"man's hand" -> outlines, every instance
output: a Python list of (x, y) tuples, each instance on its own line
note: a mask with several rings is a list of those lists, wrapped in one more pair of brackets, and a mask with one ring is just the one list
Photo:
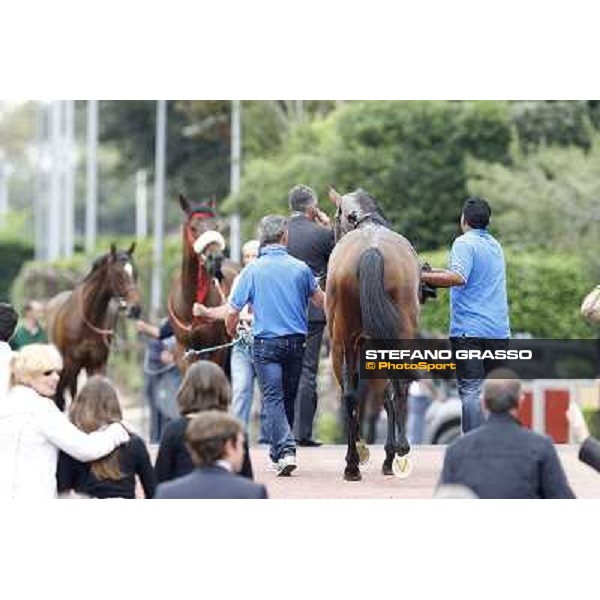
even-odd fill
[(209, 308), (204, 305), (197, 302), (193, 304), (192, 312), (193, 316), (198, 317), (209, 317)]
[(325, 294), (321, 289), (319, 286), (315, 291), (311, 297), (311, 300), (316, 307), (323, 309), (325, 305)]
[(337, 192), (333, 186), (330, 186), (329, 189), (328, 195), (330, 199), (336, 206), (340, 203), (342, 198), (340, 194)]
[(157, 339), (159, 338), (159, 328), (143, 321), (139, 319), (136, 323), (136, 329), (138, 333), (144, 334)]

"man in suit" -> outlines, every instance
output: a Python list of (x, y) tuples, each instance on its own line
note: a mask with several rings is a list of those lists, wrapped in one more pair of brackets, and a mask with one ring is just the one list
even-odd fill
[(159, 485), (155, 497), (157, 499), (264, 499), (268, 498), (265, 485), (257, 484), (237, 474), (241, 469), (244, 457), (244, 427), (237, 419), (221, 411), (203, 411), (189, 423), (186, 433), (186, 442), (196, 468), (190, 474)]
[(480, 426), (461, 437), (446, 450), (440, 484), (459, 484), (467, 486), (480, 498), (510, 499), (545, 498), (574, 498), (552, 441), (548, 438), (524, 428), (516, 418), (521, 398), (521, 384), (513, 371), (503, 368), (491, 372), (484, 384), (483, 399), (484, 407), (489, 413), (487, 420)]
[[(288, 198), (291, 214), (288, 224), (288, 251), (290, 255), (306, 263), (317, 278), (325, 278), (329, 257), (335, 244), (334, 235), (329, 218), (317, 208), (317, 196), (311, 188), (299, 184), (290, 190)], [(313, 439), (313, 426), (317, 403), (317, 378), (321, 345), (326, 320), (324, 310), (311, 303), (308, 310), (308, 329), (306, 346), (295, 406), (295, 436), (300, 446), (317, 446), (321, 444)]]

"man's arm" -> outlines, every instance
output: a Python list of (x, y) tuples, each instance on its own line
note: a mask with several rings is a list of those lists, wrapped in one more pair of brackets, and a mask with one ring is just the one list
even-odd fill
[(576, 498), (567, 480), (566, 476), (555, 448), (552, 442), (548, 439), (546, 442), (546, 453), (542, 460), (541, 469), (541, 494), (542, 498), (551, 499), (569, 499)]
[(446, 288), (456, 286), (461, 286), (465, 284), (464, 278), (458, 273), (449, 270), (441, 269), (432, 269), (429, 271), (423, 271), (421, 274), (421, 280), (425, 283), (434, 287)]
[(226, 307), (225, 326), (228, 333), (230, 337), (234, 338), (236, 333), (237, 326), (239, 321), (239, 315), (240, 311), (235, 308), (230, 304), (224, 305)]
[(312, 293), (311, 299), (312, 303), (317, 307), (323, 309), (325, 305), (325, 294), (320, 287), (316, 287), (318, 288)]
[(199, 317), (204, 317), (213, 320), (219, 320), (223, 321), (226, 319), (228, 306), (227, 304), (223, 304), (219, 306), (213, 307), (208, 307), (202, 304), (198, 303), (194, 303), (193, 310), (193, 315)]

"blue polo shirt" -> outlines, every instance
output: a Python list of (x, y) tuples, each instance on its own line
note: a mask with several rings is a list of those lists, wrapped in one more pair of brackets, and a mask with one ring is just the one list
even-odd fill
[(450, 337), (458, 337), (462, 336), (492, 339), (505, 339), (510, 337), (504, 254), (502, 248), (495, 238), (486, 229), (472, 229), (456, 239), (453, 244), (449, 261), (449, 269), (463, 277), (466, 283), (461, 286), (452, 287), (450, 294), (451, 310)]
[(252, 334), (257, 338), (271, 338), (297, 334), (307, 334), (307, 311), (309, 299), (319, 286), (309, 267), (303, 262), (289, 255), (286, 248), (280, 245), (271, 245), (264, 248), (257, 259), (244, 268), (240, 275), (236, 287), (228, 303), (239, 312), (247, 303), (251, 304), (254, 316)]

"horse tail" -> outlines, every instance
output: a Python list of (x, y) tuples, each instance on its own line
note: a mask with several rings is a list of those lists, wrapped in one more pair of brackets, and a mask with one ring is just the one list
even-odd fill
[(368, 337), (375, 339), (394, 339), (399, 335), (400, 327), (400, 315), (398, 309), (385, 290), (384, 277), (384, 257), (378, 248), (369, 248), (361, 254), (358, 266), (358, 273), (363, 330)]

